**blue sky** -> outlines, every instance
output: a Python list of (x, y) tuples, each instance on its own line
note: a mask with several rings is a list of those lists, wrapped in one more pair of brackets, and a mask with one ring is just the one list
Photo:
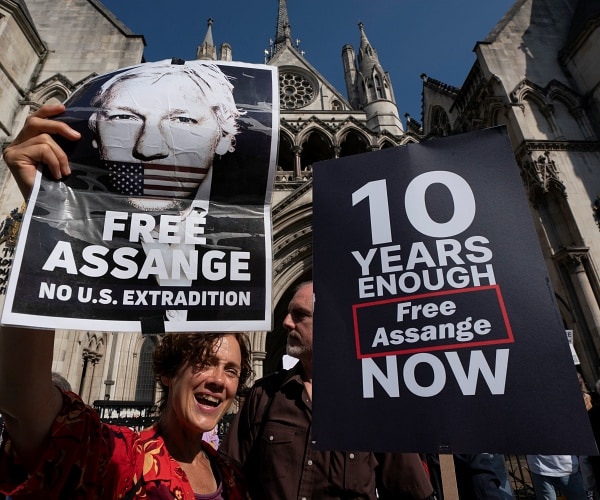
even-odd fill
[[(507, 0), (288, 0), (288, 11), (293, 38), (298, 39), (308, 61), (346, 97), (341, 55), (342, 47), (349, 43), (357, 50), (359, 43), (358, 23), (363, 21), (368, 39), (377, 51), (382, 65), (390, 74), (401, 119), (407, 111), (415, 119), (421, 122), (421, 73), (451, 85), (461, 86), (475, 59), (473, 49), (477, 41), (483, 40), (514, 2)], [(194, 59), (197, 45), (201, 44), (206, 33), (206, 20), (210, 17), (214, 20), (213, 37), (217, 47), (226, 42), (232, 45), (234, 60), (256, 63), (264, 62), (264, 51), (275, 34), (278, 0), (233, 0), (217, 2), (193, 0), (150, 1), (146, 0), (100, 0), (134, 32), (146, 36), (145, 58), (150, 61), (174, 57)]]

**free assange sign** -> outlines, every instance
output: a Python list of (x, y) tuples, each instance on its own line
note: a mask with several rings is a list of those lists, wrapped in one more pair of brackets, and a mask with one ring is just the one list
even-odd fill
[(597, 454), (564, 328), (536, 236), (523, 187), (504, 126), (320, 163), (314, 166), (313, 212), (315, 313), (314, 320), (314, 407), (313, 436), (319, 449), (449, 453)]

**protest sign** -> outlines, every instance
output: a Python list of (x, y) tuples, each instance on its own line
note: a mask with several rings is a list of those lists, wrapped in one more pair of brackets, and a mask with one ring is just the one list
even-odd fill
[(314, 164), (313, 196), (314, 264), (314, 373), (313, 438), (320, 449), (453, 453), (482, 453), (596, 454), (595, 447), (571, 355), (506, 129), (501, 127)]
[(2, 318), (4, 324), (51, 328), (146, 332), (187, 331), (269, 330), (271, 326), (271, 198), (278, 138), (278, 87), (276, 67), (223, 62), (174, 60), (142, 64), (97, 77), (83, 85), (67, 102), (67, 111), (58, 118), (82, 133), (82, 139), (73, 143), (58, 139), (68, 155), (72, 174), (60, 182), (39, 174), (22, 226)]

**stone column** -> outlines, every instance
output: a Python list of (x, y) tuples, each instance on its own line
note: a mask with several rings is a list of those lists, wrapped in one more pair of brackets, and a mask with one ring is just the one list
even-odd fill
[(301, 159), (302, 147), (300, 146), (296, 146), (293, 148), (294, 156), (294, 179), (297, 180), (301, 178)]
[(585, 247), (581, 247), (575, 248), (571, 247), (562, 251), (555, 256), (555, 260), (566, 269), (573, 284), (573, 288), (575, 292), (578, 302), (592, 336), (592, 340), (597, 351), (600, 352), (600, 309), (584, 265), (589, 249)]

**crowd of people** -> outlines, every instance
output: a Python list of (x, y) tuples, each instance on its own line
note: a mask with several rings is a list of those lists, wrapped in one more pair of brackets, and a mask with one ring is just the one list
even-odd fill
[[(162, 390), (159, 419), (151, 427), (139, 432), (126, 427), (107, 424), (77, 395), (57, 382), (52, 373), (54, 332), (4, 326), (0, 330), (0, 380), (17, 382), (0, 384), (0, 411), (4, 420), (3, 440), (0, 455), (0, 491), (11, 498), (122, 499), (144, 498), (157, 499), (235, 500), (252, 498), (256, 500), (309, 499), (423, 499), (444, 497), (436, 457), (410, 453), (380, 453), (360, 451), (322, 451), (314, 449), (311, 437), (312, 414), (313, 284), (309, 282), (299, 284), (290, 302), (283, 324), (287, 332), (287, 354), (299, 360), (293, 368), (269, 375), (248, 386), (252, 376), (249, 340), (242, 332), (169, 334), (162, 336), (153, 354), (153, 370)], [(70, 175), (68, 157), (53, 137), (76, 141), (81, 136), (65, 123), (48, 119), (65, 110), (63, 105), (44, 106), (29, 118), (19, 136), (4, 150), (4, 158), (26, 199), (32, 188), (38, 163), (45, 164), (55, 179)], [(481, 454), (454, 456), (460, 498), (508, 499), (512, 497), (501, 455)], [(568, 500), (586, 498), (581, 473), (575, 461), (554, 457), (548, 460), (536, 455), (528, 460), (538, 498), (551, 499), (550, 489), (556, 485)], [(243, 394), (240, 409), (222, 442), (206, 442), (230, 407)], [(547, 478), (553, 467), (567, 470), (567, 480), (554, 481)]]

